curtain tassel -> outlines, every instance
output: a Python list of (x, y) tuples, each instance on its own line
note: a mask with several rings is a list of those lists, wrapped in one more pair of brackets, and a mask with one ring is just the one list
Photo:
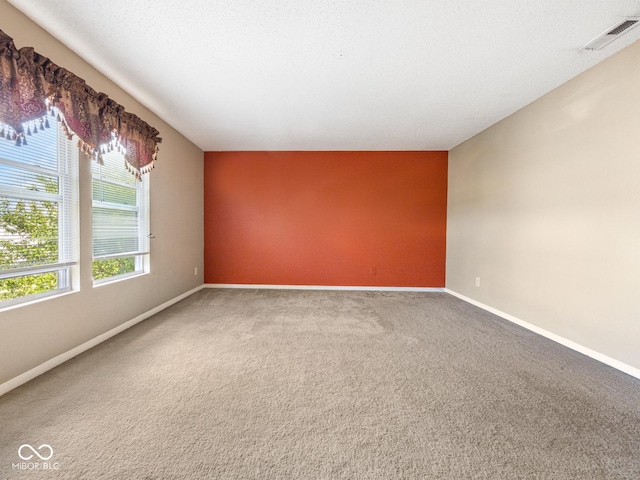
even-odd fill
[(74, 133), (71, 131), (66, 123), (67, 122), (62, 121), (61, 123), (63, 127), (65, 134), (69, 140), (72, 140), (73, 138)]
[(21, 142), (21, 138), (18, 136), (15, 143), (16, 146), (20, 147), (22, 143)]

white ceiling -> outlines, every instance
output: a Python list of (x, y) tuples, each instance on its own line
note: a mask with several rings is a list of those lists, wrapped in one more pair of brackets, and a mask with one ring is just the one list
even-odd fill
[(640, 15), (640, 0), (129, 0), (8, 0), (204, 150), (448, 150), (563, 83), (640, 37), (640, 26), (598, 52), (577, 52), (580, 47), (627, 15)]

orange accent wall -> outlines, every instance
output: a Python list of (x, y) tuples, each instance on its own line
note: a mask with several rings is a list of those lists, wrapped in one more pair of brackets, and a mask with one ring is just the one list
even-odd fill
[(447, 152), (205, 152), (205, 181), (205, 283), (358, 286), (402, 286), (445, 287), (445, 267), (447, 177)]

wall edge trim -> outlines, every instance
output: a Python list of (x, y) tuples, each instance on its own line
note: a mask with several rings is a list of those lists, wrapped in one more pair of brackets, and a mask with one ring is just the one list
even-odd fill
[(15, 377), (0, 385), (0, 396), (1, 396), (18, 387), (71, 359), (135, 325), (204, 288), (203, 284), (157, 306), (130, 320), (123, 323), (104, 333), (97, 336), (92, 339), (57, 356)]
[(444, 292), (446, 289), (439, 287), (396, 287), (374, 286), (340, 286), (318, 285), (305, 285), (251, 284), (205, 284), (203, 288), (215, 288), (222, 289), (226, 288), (233, 289), (271, 289), (294, 290), (315, 290), (360, 291), (396, 291), (419, 292)]
[(511, 322), (584, 355), (596, 360), (633, 377), (640, 379), (640, 369), (632, 366), (563, 337), (504, 312), (447, 288), (443, 291), (449, 294)]

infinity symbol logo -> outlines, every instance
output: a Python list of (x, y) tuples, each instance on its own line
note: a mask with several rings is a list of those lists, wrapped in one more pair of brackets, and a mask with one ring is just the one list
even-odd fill
[[(21, 459), (26, 461), (32, 459), (34, 454), (41, 459), (41, 460), (46, 461), (52, 458), (53, 454), (53, 450), (51, 446), (47, 444), (40, 445), (36, 451), (31, 445), (27, 444), (22, 444), (18, 450), (18, 454)], [(44, 449), (48, 449), (48, 456), (42, 455), (38, 452)], [(27, 450), (27, 456), (23, 455), (23, 450)], [(30, 450), (33, 454), (29, 454), (28, 450)]]

